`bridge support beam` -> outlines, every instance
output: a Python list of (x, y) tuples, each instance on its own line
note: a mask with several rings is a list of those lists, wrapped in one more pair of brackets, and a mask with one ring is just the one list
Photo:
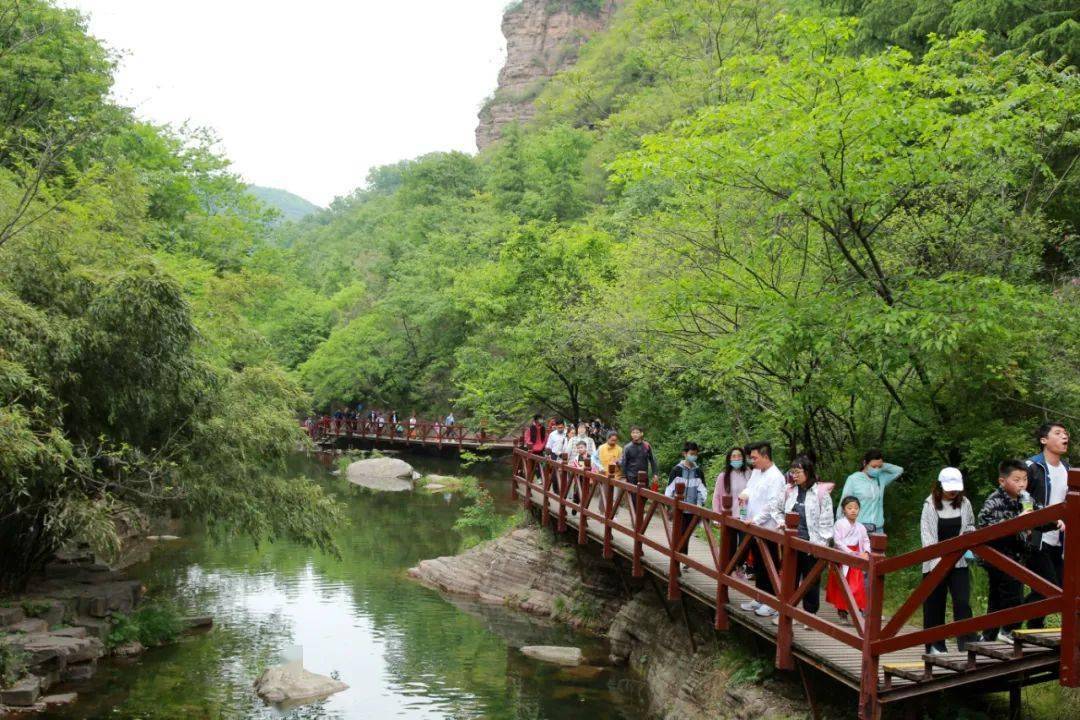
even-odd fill
[(876, 533), (870, 536), (871, 546), (868, 571), (870, 581), (864, 625), (859, 705), (858, 714), (859, 720), (880, 720), (882, 708), (878, 698), (879, 680), (879, 657), (873, 652), (872, 645), (877, 640), (881, 630), (882, 610), (884, 595), (884, 576), (876, 566), (884, 560), (887, 546), (887, 537), (881, 533)]
[[(1064, 536), (1064, 557), (1062, 591), (1062, 624), (1060, 670), (1060, 685), (1073, 688), (1080, 687), (1080, 619), (1078, 615), (1080, 606), (1080, 531), (1070, 526)], [(1080, 517), (1080, 469), (1072, 469), (1068, 475), (1068, 491), (1065, 502), (1066, 506), (1066, 517), (1071, 519)]]
[(634, 511), (634, 534), (632, 560), (632, 577), (639, 578), (643, 577), (644, 571), (642, 564), (643, 548), (642, 538), (644, 531), (644, 506), (645, 500), (641, 490), (648, 487), (648, 479), (646, 471), (639, 471), (633, 497)]

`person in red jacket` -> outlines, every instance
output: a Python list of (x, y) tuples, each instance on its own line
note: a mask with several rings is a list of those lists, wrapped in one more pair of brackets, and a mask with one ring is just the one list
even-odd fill
[(542, 416), (538, 414), (534, 416), (532, 423), (526, 429), (523, 435), (523, 445), (530, 453), (538, 455), (543, 454), (546, 444), (547, 436), (547, 430), (543, 423)]

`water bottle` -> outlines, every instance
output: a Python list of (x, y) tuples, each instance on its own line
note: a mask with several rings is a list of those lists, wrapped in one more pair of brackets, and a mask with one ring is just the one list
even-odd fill
[(745, 500), (739, 497), (739, 516), (740, 520), (745, 521), (747, 516), (747, 505)]
[(1026, 491), (1025, 491), (1020, 494), (1020, 500), (1022, 507), (1023, 511), (1028, 512), (1033, 510), (1033, 500), (1031, 495)]

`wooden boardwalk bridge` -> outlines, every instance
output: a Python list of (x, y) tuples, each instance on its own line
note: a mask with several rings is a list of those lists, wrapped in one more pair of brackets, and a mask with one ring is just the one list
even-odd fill
[[(649, 573), (666, 584), (669, 601), (687, 595), (715, 609), (714, 627), (722, 631), (737, 623), (776, 645), (775, 666), (792, 671), (800, 660), (857, 691), (860, 720), (878, 720), (885, 705), (909, 701), (957, 686), (973, 693), (1009, 691), (1011, 717), (1019, 718), (1022, 687), (1055, 679), (1068, 688), (1080, 686), (1080, 638), (1077, 633), (1080, 581), (1080, 532), (1066, 533), (1064, 588), (1051, 584), (988, 545), (990, 541), (1065, 519), (1067, 527), (1080, 527), (1080, 470), (1070, 471), (1066, 502), (925, 548), (889, 557), (885, 534), (871, 534), (872, 551), (867, 559), (804, 541), (797, 536), (798, 515), (788, 514), (784, 530), (768, 530), (682, 501), (681, 490), (674, 499), (649, 489), (643, 472), (635, 484), (614, 478), (614, 466), (604, 475), (514, 449), (512, 492), (528, 511), (538, 511), (542, 522), (561, 532), (576, 532), (578, 544), (598, 543), (607, 559), (618, 555), (629, 560), (635, 578)], [(1045, 596), (1036, 602), (924, 630), (906, 623), (953, 564), (968, 551)], [(819, 614), (809, 614), (798, 605), (813, 583), (843, 565), (861, 568), (869, 577), (868, 607), (864, 617), (852, 613), (851, 624), (842, 623), (834, 609), (823, 602)], [(1060, 612), (1061, 628), (1015, 632), (1015, 642), (969, 642), (964, 653), (924, 655), (924, 644)], [(884, 585), (899, 572), (933, 558), (942, 559), (892, 615), (883, 613)], [(754, 543), (768, 573), (777, 592), (766, 594), (734, 573)], [(750, 598), (779, 611), (777, 624), (738, 607)], [(796, 586), (798, 554), (810, 554), (815, 560), (813, 572)], [(768, 542), (780, 548), (780, 562), (775, 564), (766, 548)], [(690, 540), (686, 553), (672, 550)]]
[(322, 430), (312, 439), (323, 448), (342, 448), (364, 443), (384, 447), (423, 447), (437, 449), (474, 450), (510, 450), (520, 444), (521, 430), (511, 436), (488, 432), (486, 428), (471, 429), (463, 425), (448, 425), (436, 422), (418, 422), (413, 426), (399, 421), (396, 425), (388, 421), (382, 422), (358, 419), (353, 421), (346, 420), (332, 421), (329, 427)]

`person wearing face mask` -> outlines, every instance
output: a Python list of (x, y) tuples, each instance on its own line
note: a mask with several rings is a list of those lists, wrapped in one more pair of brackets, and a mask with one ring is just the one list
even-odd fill
[[(884, 521), (883, 502), (885, 488), (903, 474), (903, 467), (884, 462), (882, 452), (877, 449), (871, 449), (864, 454), (861, 470), (848, 476), (840, 494), (841, 497), (854, 497), (859, 500), (860, 510), (857, 521), (863, 525), (869, 533), (884, 532)], [(842, 508), (837, 508), (837, 520), (843, 513)]]
[(712, 506), (714, 512), (723, 513), (723, 497), (730, 497), (732, 501), (730, 514), (736, 517), (740, 517), (740, 495), (746, 487), (751, 471), (745, 467), (745, 456), (742, 447), (732, 447), (727, 454), (724, 469), (716, 476)]
[[(669, 475), (669, 483), (665, 491), (665, 496), (675, 498), (677, 484), (681, 482), (685, 485), (684, 498), (685, 502), (701, 506), (705, 506), (707, 498), (707, 491), (704, 480), (704, 473), (698, 459), (699, 447), (695, 442), (685, 442), (683, 450), (683, 459), (673, 467)], [(693, 518), (692, 513), (683, 512), (682, 527), (686, 530)], [(689, 534), (680, 544), (680, 552), (686, 553), (689, 543)]]
[[(730, 497), (732, 501), (729, 513), (734, 517), (746, 520), (746, 502), (740, 497), (747, 486), (750, 476), (751, 469), (747, 467), (745, 451), (740, 447), (733, 447), (727, 453), (724, 469), (718, 474), (715, 481), (712, 505), (713, 512), (723, 514), (723, 497)], [(738, 547), (742, 539), (742, 533), (735, 532), (733, 536), (734, 547)], [(735, 573), (744, 580), (747, 576), (747, 570), (744, 564)]]

